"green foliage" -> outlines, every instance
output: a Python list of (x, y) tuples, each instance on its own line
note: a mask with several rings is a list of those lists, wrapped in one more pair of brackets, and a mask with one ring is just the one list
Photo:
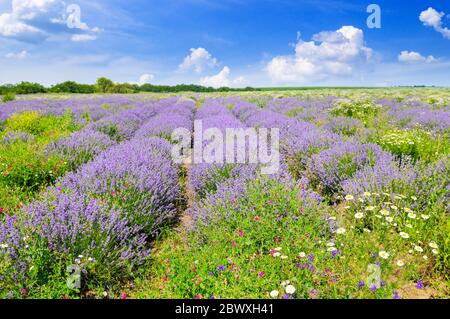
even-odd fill
[(104, 77), (100, 77), (102, 78), (98, 78), (96, 82), (96, 91), (100, 93), (108, 93), (114, 86), (114, 85), (113, 81)]
[(77, 83), (73, 81), (67, 81), (62, 83), (52, 86), (49, 91), (53, 93), (72, 93), (87, 94), (91, 94), (96, 92), (96, 88), (94, 85), (82, 84)]
[(384, 149), (392, 153), (401, 159), (405, 156), (409, 156), (415, 160), (420, 160), (426, 163), (438, 160), (439, 159), (450, 152), (450, 143), (446, 134), (433, 136), (431, 133), (422, 129), (402, 130), (393, 128), (383, 131), (380, 136), (374, 140), (378, 144)]
[(382, 110), (382, 106), (376, 104), (369, 100), (354, 100), (352, 101), (343, 101), (336, 103), (334, 107), (330, 111), (331, 114), (337, 116), (343, 116), (355, 118), (361, 120), (367, 124), (369, 120), (380, 114)]
[(32, 199), (34, 195), (44, 187), (54, 182), (67, 171), (68, 166), (63, 160), (55, 156), (49, 156), (45, 150), (48, 144), (68, 135), (80, 128), (73, 116), (69, 112), (59, 117), (52, 115), (44, 116), (36, 112), (25, 112), (20, 114), (15, 114), (6, 121), (4, 131), (0, 133), (0, 179), (0, 199), (1, 207), (6, 210), (13, 210)]
[(4, 103), (8, 102), (13, 101), (17, 98), (16, 97), (15, 93), (11, 92), (8, 92), (4, 94), (2, 98), (2, 102)]

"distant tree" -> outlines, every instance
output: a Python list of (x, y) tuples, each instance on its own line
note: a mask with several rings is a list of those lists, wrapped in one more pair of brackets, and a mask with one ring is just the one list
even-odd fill
[(107, 78), (103, 77), (99, 78), (98, 78), (96, 82), (96, 91), (100, 93), (108, 93), (114, 86), (114, 85), (113, 81)]
[(13, 91), (18, 94), (27, 94), (44, 93), (46, 92), (46, 88), (42, 85), (38, 83), (34, 83), (28, 82), (23, 81), (16, 85), (14, 87)]
[(65, 81), (67, 82), (60, 83), (51, 87), (49, 91), (56, 93), (74, 93), (89, 94), (94, 93), (96, 92), (96, 88), (94, 85), (82, 84), (72, 81)]

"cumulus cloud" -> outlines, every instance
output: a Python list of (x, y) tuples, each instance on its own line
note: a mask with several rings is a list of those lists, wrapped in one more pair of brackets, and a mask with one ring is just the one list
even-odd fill
[(218, 74), (211, 76), (207, 76), (200, 79), (200, 84), (204, 86), (216, 88), (230, 86), (230, 81), (229, 77), (231, 72), (230, 68), (226, 65)]
[[(67, 16), (66, 8), (66, 3), (62, 0), (12, 0), (11, 5), (12, 11), (0, 14), (0, 36), (28, 42), (39, 42), (49, 37), (51, 34), (70, 31), (66, 22), (69, 18), (73, 18), (72, 13)], [(87, 32), (99, 32), (100, 28), (94, 28), (90, 29), (86, 23), (82, 22), (77, 24), (77, 29)]]
[(142, 75), (141, 75), (137, 84), (139, 85), (143, 85), (149, 83), (150, 83), (151, 79), (152, 81), (154, 77), (152, 74), (144, 74)]
[(444, 38), (450, 39), (450, 29), (447, 29), (449, 28), (443, 26), (442, 18), (445, 16), (445, 12), (439, 12), (430, 6), (427, 10), (421, 12), (419, 16), (419, 20), (426, 26), (431, 27), (436, 31), (442, 34)]
[(26, 58), (28, 56), (28, 52), (25, 50), (23, 50), (19, 52), (11, 52), (5, 55), (6, 58), (13, 59), (17, 59), (21, 60)]
[(196, 73), (202, 73), (206, 68), (210, 68), (215, 67), (218, 63), (217, 59), (212, 56), (206, 49), (200, 47), (198, 48), (191, 48), (189, 55), (185, 57), (183, 63), (179, 65), (179, 70), (189, 70), (194, 69)]
[(295, 55), (282, 56), (278, 56), (272, 59), (266, 66), (266, 70), (273, 81), (278, 82), (304, 82), (312, 80), (324, 80), (332, 76), (344, 76), (351, 75), (355, 64), (371, 59), (372, 53), (372, 49), (365, 46), (363, 31), (353, 26), (344, 26), (335, 31), (327, 31), (321, 32), (313, 36), (312, 40), (307, 42), (299, 38), (298, 42), (295, 46)]
[(76, 34), (71, 36), (71, 41), (76, 42), (82, 42), (93, 41), (97, 39), (97, 36), (88, 34)]
[(437, 60), (431, 54), (427, 57), (421, 55), (420, 53), (412, 51), (403, 51), (399, 54), (398, 59), (399, 61), (405, 63), (418, 63), (422, 62), (429, 63), (434, 62)]

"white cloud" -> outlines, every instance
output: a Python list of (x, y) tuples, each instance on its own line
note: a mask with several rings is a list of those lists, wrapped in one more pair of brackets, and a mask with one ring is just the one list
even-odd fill
[(28, 56), (28, 52), (25, 50), (24, 50), (20, 52), (11, 52), (5, 55), (6, 58), (13, 59), (17, 59), (21, 60), (26, 58)]
[(206, 49), (200, 47), (198, 48), (191, 48), (190, 51), (191, 53), (185, 57), (183, 63), (179, 65), (179, 70), (187, 70), (194, 69), (196, 73), (202, 73), (206, 68), (210, 68), (215, 67), (218, 63), (217, 59), (212, 56)]
[(71, 36), (71, 41), (76, 42), (82, 42), (93, 41), (97, 39), (97, 36), (88, 34), (76, 34)]
[[(11, 12), (0, 14), (0, 36), (30, 42), (38, 42), (47, 38), (52, 34), (70, 31), (66, 22), (69, 17), (66, 12), (66, 2), (62, 0), (12, 0), (11, 8)], [(86, 23), (80, 22), (76, 29), (97, 33), (101, 31), (98, 27), (90, 29)]]
[(29, 39), (37, 37), (41, 38), (44, 37), (45, 33), (37, 28), (26, 24), (17, 19), (13, 15), (8, 13), (0, 14), (0, 36), (21, 39)]
[(445, 13), (436, 11), (434, 8), (430, 7), (426, 10), (421, 12), (419, 16), (419, 20), (426, 26), (434, 28), (434, 30), (442, 34), (444, 38), (450, 39), (450, 31), (447, 27), (443, 27), (443, 24), (442, 19), (445, 15)]
[(399, 54), (398, 59), (399, 61), (405, 63), (413, 63), (424, 62), (429, 63), (434, 62), (437, 60), (431, 54), (427, 57), (421, 55), (420, 53), (412, 51), (403, 51)]
[(300, 39), (295, 46), (295, 55), (285, 56), (278, 56), (272, 59), (266, 66), (266, 70), (273, 81), (278, 82), (303, 82), (315, 80), (324, 80), (334, 76), (346, 76), (351, 75), (355, 64), (371, 59), (372, 53), (372, 49), (365, 47), (363, 31), (352, 26), (344, 26), (337, 30), (321, 32), (313, 36), (312, 41), (306, 42)]
[(216, 88), (222, 87), (226, 87), (230, 86), (230, 81), (229, 77), (231, 72), (230, 68), (226, 65), (218, 74), (211, 76), (207, 76), (200, 79), (200, 84), (204, 86)]
[(141, 75), (137, 84), (139, 85), (143, 85), (149, 83), (153, 80), (154, 76), (155, 75), (149, 74), (145, 74)]

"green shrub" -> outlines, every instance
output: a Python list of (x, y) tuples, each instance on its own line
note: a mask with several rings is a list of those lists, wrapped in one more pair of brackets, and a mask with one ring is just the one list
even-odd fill
[(6, 103), (7, 102), (14, 101), (16, 98), (15, 93), (11, 92), (10, 92), (3, 95), (2, 100), (2, 102)]
[(367, 100), (357, 100), (355, 101), (343, 101), (337, 102), (334, 106), (330, 111), (331, 114), (335, 116), (343, 116), (355, 118), (363, 121), (367, 125), (369, 121), (381, 113), (382, 109), (383, 109), (381, 105), (376, 104), (371, 101)]

